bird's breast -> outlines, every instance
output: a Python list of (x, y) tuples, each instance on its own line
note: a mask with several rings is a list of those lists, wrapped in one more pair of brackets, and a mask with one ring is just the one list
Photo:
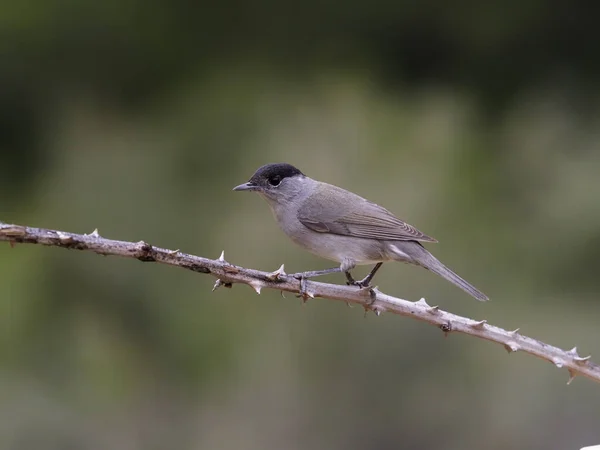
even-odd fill
[(320, 233), (309, 229), (297, 220), (293, 223), (288, 222), (280, 223), (281, 228), (293, 242), (312, 253), (323, 258), (339, 262), (346, 260), (353, 260), (357, 265), (368, 264), (384, 261), (389, 259), (386, 255), (383, 243), (379, 241), (352, 237), (328, 233)]

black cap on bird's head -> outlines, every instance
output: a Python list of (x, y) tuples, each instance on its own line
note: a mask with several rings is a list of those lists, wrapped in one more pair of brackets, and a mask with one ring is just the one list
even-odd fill
[(263, 191), (276, 188), (281, 182), (287, 178), (299, 176), (304, 177), (304, 175), (298, 168), (286, 163), (276, 163), (264, 165), (257, 170), (248, 182), (235, 187), (233, 190), (238, 191), (248, 190), (253, 191)]

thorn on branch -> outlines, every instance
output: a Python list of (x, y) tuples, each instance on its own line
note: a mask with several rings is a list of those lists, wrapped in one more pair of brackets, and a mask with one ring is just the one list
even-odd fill
[(425, 298), (422, 298), (416, 302), (416, 305), (423, 307), (428, 308), (430, 307), (426, 301)]
[(101, 236), (99, 234), (98, 228), (95, 228), (93, 232), (89, 234), (84, 235), (87, 236), (96, 238), (100, 238)]
[(584, 365), (591, 359), (591, 355), (589, 355), (585, 357), (574, 357), (574, 360), (577, 364)]
[(439, 306), (434, 306), (427, 308), (427, 310), (426, 311), (430, 314), (439, 314)]
[(217, 279), (212, 289), (212, 293), (213, 292), (222, 286), (226, 288), (230, 288), (232, 287), (232, 283), (228, 282), (224, 282), (220, 279)]
[(508, 353), (515, 352), (519, 350), (520, 349), (519, 345), (516, 342), (512, 341), (508, 341), (504, 346), (504, 347)]
[(575, 379), (576, 375), (577, 375), (575, 371), (571, 369), (568, 369), (569, 375), (569, 380), (567, 381), (567, 385), (570, 385), (573, 380)]
[(221, 263), (223, 264), (222, 269), (224, 271), (228, 273), (236, 274), (240, 272), (240, 269), (232, 264), (225, 260), (224, 253), (224, 249), (217, 260), (216, 261)]
[(284, 269), (284, 264), (282, 264), (279, 269), (275, 271), (268, 274), (267, 278), (273, 281), (277, 281), (281, 279), (281, 277), (283, 277), (287, 275)]
[(314, 299), (315, 297), (314, 293), (311, 292), (307, 290), (304, 290), (299, 296), (302, 300), (304, 305), (309, 299)]
[(487, 320), (483, 320), (472, 323), (471, 322), (470, 326), (475, 329), (483, 330), (485, 325), (487, 324)]
[(553, 357), (552, 360), (553, 364), (558, 368), (562, 368), (564, 365), (564, 361), (561, 359), (557, 357)]
[(375, 306), (370, 307), (372, 308), (371, 309), (378, 318), (384, 310), (382, 307), (373, 305)]
[(254, 282), (250, 282), (249, 284), (256, 292), (259, 296), (261, 293), (262, 287), (263, 287), (262, 283), (256, 282), (258, 281), (252, 281)]
[(570, 350), (566, 352), (573, 357), (573, 359), (577, 364), (582, 365), (586, 364), (591, 358), (591, 354), (585, 357), (580, 357), (577, 351), (577, 347), (574, 347)]

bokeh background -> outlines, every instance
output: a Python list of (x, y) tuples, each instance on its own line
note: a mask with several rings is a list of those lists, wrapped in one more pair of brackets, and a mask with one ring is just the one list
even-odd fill
[[(376, 282), (384, 292), (414, 300), (424, 297), (450, 311), (513, 329), (566, 349), (577, 345), (582, 354), (600, 355), (600, 66), (597, 3), (523, 0), (433, 2), (393, 1), (242, 1), (42, 0), (0, 4), (0, 221), (88, 233), (97, 228), (106, 238), (139, 241), (215, 258), (223, 250), (231, 263), (272, 271), (284, 262), (288, 272), (330, 267), (330, 263), (299, 251), (279, 230), (259, 196), (230, 191), (266, 162), (291, 162), (313, 177), (346, 187), (382, 204), (441, 242), (428, 247), (443, 261), (493, 298), (483, 305), (427, 271), (403, 265), (385, 265)], [(307, 303), (266, 290), (260, 297), (244, 285), (211, 293), (213, 278), (163, 266), (52, 248), (0, 245), (0, 449), (523, 449), (573, 449), (600, 443), (600, 387), (581, 378), (566, 387), (567, 372), (523, 354), (507, 355), (500, 346), (456, 335), (445, 338), (436, 328), (392, 315), (363, 317), (363, 310), (320, 299)]]

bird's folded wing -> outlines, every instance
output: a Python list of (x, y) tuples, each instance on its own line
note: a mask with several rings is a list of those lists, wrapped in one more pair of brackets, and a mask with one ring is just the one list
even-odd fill
[(397, 218), (390, 212), (384, 208), (360, 197), (350, 198), (343, 205), (329, 196), (314, 195), (307, 199), (298, 212), (298, 219), (306, 227), (316, 232), (327, 233), (370, 239), (385, 240), (413, 240), (427, 242), (438, 242), (433, 238), (429, 237), (415, 228)]

